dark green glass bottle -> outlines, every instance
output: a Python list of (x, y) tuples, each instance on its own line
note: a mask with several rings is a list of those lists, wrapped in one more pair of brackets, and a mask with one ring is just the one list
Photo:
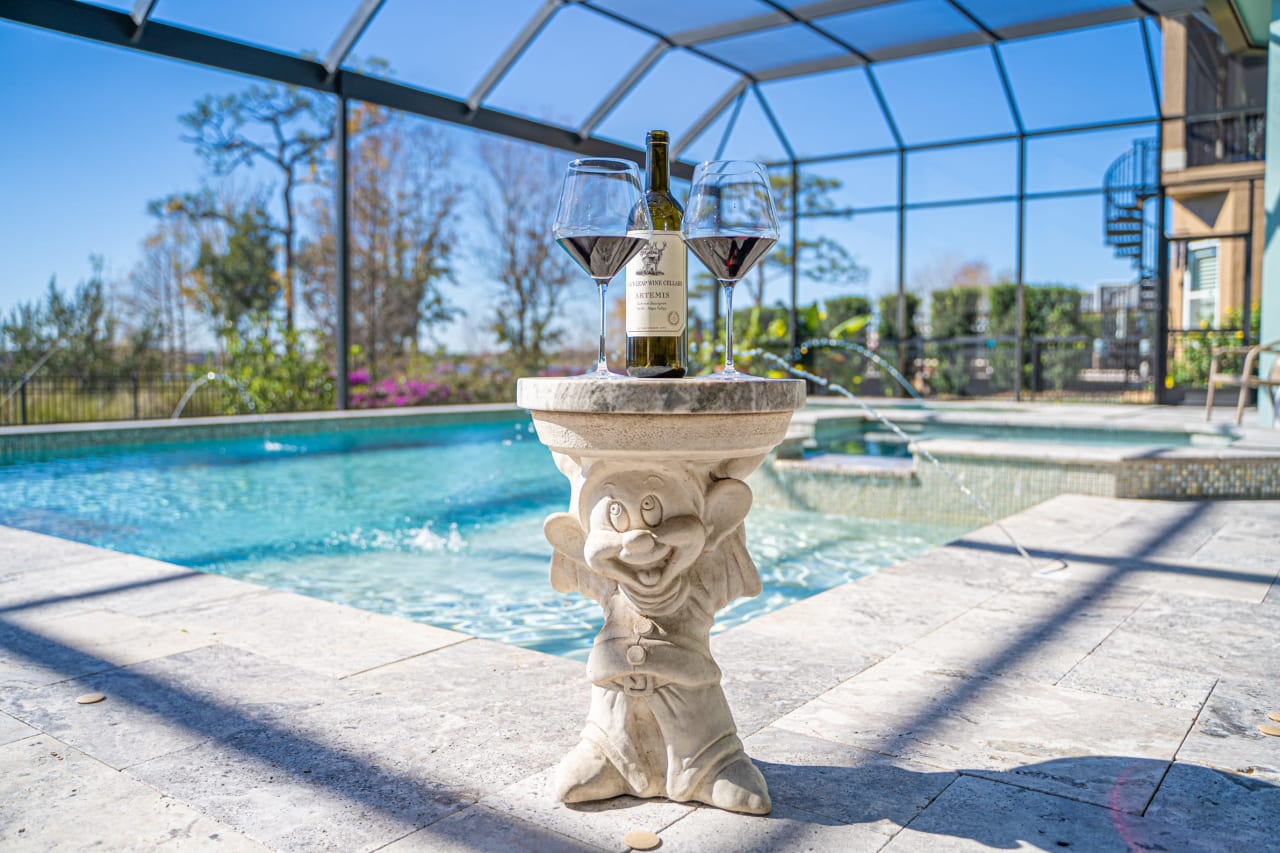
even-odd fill
[(687, 285), (687, 251), (680, 234), (683, 210), (671, 194), (668, 157), (669, 141), (667, 131), (653, 130), (646, 135), (647, 163), (647, 189), (645, 198), (655, 231), (647, 246), (626, 267), (626, 368), (629, 376), (646, 378), (679, 378), (685, 376), (688, 364)]

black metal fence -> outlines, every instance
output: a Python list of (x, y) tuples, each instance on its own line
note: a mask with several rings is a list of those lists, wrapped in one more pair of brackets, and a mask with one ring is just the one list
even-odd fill
[[(1031, 336), (1025, 339), (1022, 349), (1022, 392), (1029, 395), (1059, 395), (1109, 397), (1128, 392), (1151, 392), (1153, 360), (1150, 338), (1120, 338)], [(875, 352), (893, 367), (899, 364), (898, 347), (905, 347), (905, 379), (918, 394), (954, 397), (1008, 396), (1014, 392), (1019, 368), (1015, 336), (970, 336), (939, 339), (915, 338), (904, 341), (881, 341)], [(887, 369), (867, 358), (846, 352), (817, 351), (811, 358), (812, 369), (819, 375), (827, 376), (857, 393), (872, 395), (900, 393), (899, 383)]]
[[(194, 382), (186, 376), (132, 376), (96, 379), (42, 375), (28, 379), (0, 377), (0, 426), (169, 418)], [(227, 399), (226, 389), (211, 383), (197, 387), (183, 410), (183, 417), (223, 414)]]

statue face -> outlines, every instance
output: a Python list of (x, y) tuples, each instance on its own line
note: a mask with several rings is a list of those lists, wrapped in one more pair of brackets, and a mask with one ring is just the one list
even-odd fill
[(587, 529), (584, 557), (591, 570), (612, 580), (642, 598), (651, 599), (666, 592), (699, 557), (707, 542), (707, 531), (699, 517), (699, 505), (691, 484), (653, 474), (619, 472), (597, 484), (589, 484), (583, 495), (583, 506), (588, 508)]

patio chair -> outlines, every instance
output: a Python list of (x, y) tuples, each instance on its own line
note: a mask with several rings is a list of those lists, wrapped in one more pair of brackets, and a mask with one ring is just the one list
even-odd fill
[[(1276, 393), (1273, 389), (1280, 388), (1280, 356), (1273, 361), (1267, 378), (1256, 374), (1260, 353), (1280, 353), (1280, 340), (1271, 343), (1245, 347), (1225, 347), (1213, 346), (1207, 392), (1205, 421), (1209, 421), (1212, 415), (1215, 392), (1217, 385), (1239, 386), (1240, 390), (1236, 410), (1235, 425), (1241, 424), (1248, 392), (1252, 388), (1266, 388), (1271, 395), (1275, 411)], [(1245, 356), (1242, 371), (1238, 374), (1221, 372), (1219, 368), (1221, 356), (1241, 354)]]

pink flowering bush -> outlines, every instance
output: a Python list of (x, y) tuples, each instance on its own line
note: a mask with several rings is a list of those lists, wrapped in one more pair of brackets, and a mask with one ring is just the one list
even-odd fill
[(370, 383), (368, 373), (364, 371), (355, 371), (348, 375), (351, 388), (351, 405), (356, 408), (375, 408), (432, 405), (472, 402), (471, 394), (455, 389), (449, 382), (433, 378), (410, 378), (401, 376)]

